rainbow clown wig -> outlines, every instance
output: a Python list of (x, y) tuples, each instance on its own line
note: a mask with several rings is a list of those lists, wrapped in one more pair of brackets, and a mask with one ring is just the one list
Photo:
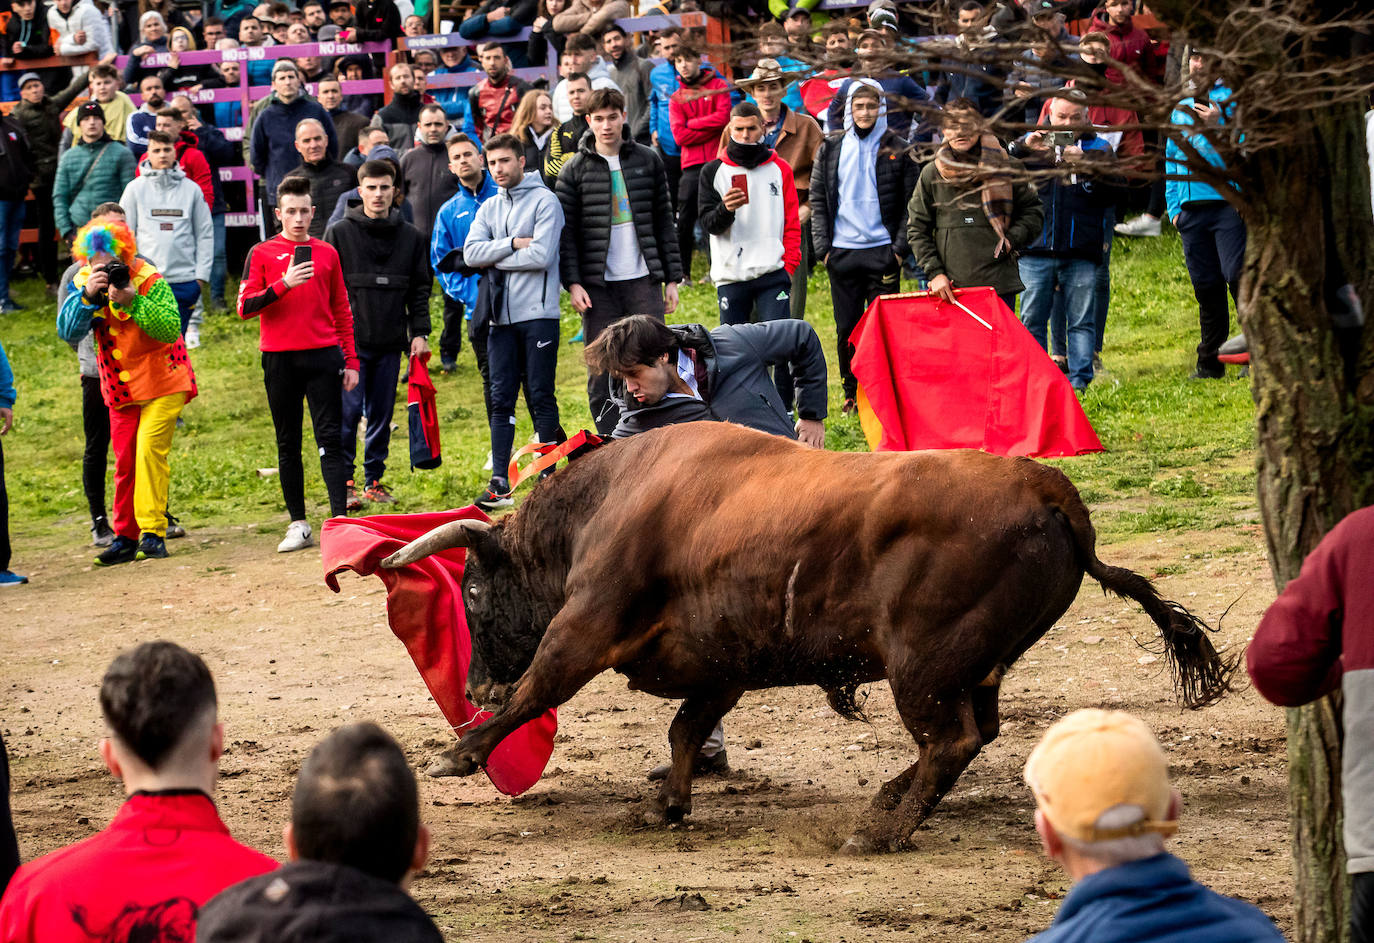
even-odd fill
[(98, 254), (107, 253), (118, 258), (127, 265), (133, 265), (137, 250), (134, 234), (124, 221), (91, 221), (81, 228), (75, 237), (72, 248), (73, 259), (85, 263), (90, 261)]

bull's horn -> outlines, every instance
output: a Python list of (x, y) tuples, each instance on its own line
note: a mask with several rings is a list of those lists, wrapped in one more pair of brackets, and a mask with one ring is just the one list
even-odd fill
[(491, 526), (488, 522), (464, 519), (450, 522), (439, 526), (413, 541), (381, 562), (383, 568), (396, 569), (414, 562), (441, 551), (457, 547), (469, 547), (471, 543), (471, 535), (475, 533), (485, 533)]

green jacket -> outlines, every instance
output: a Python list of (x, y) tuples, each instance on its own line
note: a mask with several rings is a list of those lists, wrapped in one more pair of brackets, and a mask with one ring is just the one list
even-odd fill
[(996, 258), (992, 257), (999, 238), (984, 213), (979, 188), (965, 189), (944, 181), (935, 163), (931, 160), (922, 171), (908, 206), (908, 238), (915, 260), (929, 279), (943, 273), (959, 288), (990, 286), (999, 294), (1019, 293), (1025, 288), (1020, 279), (1016, 254), (1038, 239), (1043, 221), (1043, 208), (1035, 187), (1024, 180), (1013, 183), (1013, 213), (1007, 236), (1015, 251)]
[(50, 96), (46, 95), (38, 104), (32, 104), (21, 100), (14, 105), (12, 115), (19, 120), (25, 129), (36, 165), (35, 185), (51, 186), (55, 177), (63, 128), (61, 122), (62, 112), (77, 96), (87, 90), (88, 84), (84, 72), (64, 90)]
[(135, 177), (135, 160), (129, 148), (106, 135), (92, 144), (79, 140), (59, 159), (53, 193), (56, 230), (64, 238), (89, 221), (96, 207), (105, 201), (119, 201), (125, 188)]

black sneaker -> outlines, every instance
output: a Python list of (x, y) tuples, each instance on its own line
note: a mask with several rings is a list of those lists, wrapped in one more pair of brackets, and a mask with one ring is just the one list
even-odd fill
[(91, 528), (92, 544), (102, 548), (110, 546), (115, 536), (106, 516), (102, 515), (94, 520)]
[(178, 519), (169, 513), (165, 514), (167, 524), (165, 534), (165, 539), (173, 539), (185, 537), (187, 532), (183, 525), (180, 524)]
[(504, 478), (493, 477), (490, 481), (488, 486), (474, 502), (475, 506), (484, 511), (490, 511), (502, 508), (512, 507), (514, 503), (509, 493), (510, 488), (508, 480)]
[(346, 511), (353, 511), (360, 510), (363, 505), (362, 499), (359, 494), (352, 479), (346, 483)]
[(115, 536), (109, 547), (95, 558), (95, 564), (102, 566), (109, 566), (135, 561), (138, 550), (138, 545), (133, 539), (120, 536)]
[(156, 559), (162, 559), (168, 557), (164, 538), (153, 534), (144, 534), (139, 542), (135, 556), (135, 560)]

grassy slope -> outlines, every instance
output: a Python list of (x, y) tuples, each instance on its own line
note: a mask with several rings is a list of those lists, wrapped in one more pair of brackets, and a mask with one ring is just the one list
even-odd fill
[[(1084, 405), (1107, 450), (1104, 454), (1057, 461), (1084, 491), (1104, 540), (1168, 529), (1210, 528), (1256, 518), (1253, 490), (1253, 414), (1247, 381), (1188, 383), (1197, 336), (1196, 312), (1177, 239), (1173, 234), (1158, 239), (1118, 241), (1114, 261), (1114, 289), (1105, 358), (1109, 373), (1093, 384)], [(256, 325), (221, 314), (207, 319), (201, 349), (193, 353), (201, 395), (187, 410), (173, 447), (172, 508), (191, 526), (257, 525), (275, 532), (286, 523), (277, 479), (256, 474), (276, 464), (274, 439), (261, 382)], [(79, 476), (83, 437), (75, 356), (54, 332), (54, 308), (34, 279), (15, 283), (16, 297), (28, 310), (0, 317), (0, 337), (15, 370), (19, 395), (16, 428), (4, 439), (17, 567), (22, 570), (25, 548), (52, 548), (84, 539), (88, 525)], [(488, 447), (479, 380), (471, 353), (465, 347), (457, 375), (437, 378), (445, 464), (435, 471), (412, 473), (408, 466), (402, 404), (388, 483), (398, 498), (398, 512), (467, 505), (487, 478), (480, 468)], [(819, 269), (811, 282), (807, 318), (820, 332), (832, 371), (829, 448), (866, 449), (856, 420), (839, 417), (840, 396), (834, 356), (834, 328), (826, 278)], [(563, 344), (558, 389), (565, 429), (590, 428), (579, 345)], [(718, 322), (713, 289), (701, 284), (687, 290), (675, 321)], [(315, 518), (326, 513), (318, 467), (307, 448), (307, 495)], [(575, 335), (579, 322), (564, 302), (563, 338)], [(517, 443), (532, 432), (528, 415), (521, 413)], [(438, 325), (440, 306), (437, 296), (431, 307)], [(705, 275), (698, 255), (696, 276)]]

